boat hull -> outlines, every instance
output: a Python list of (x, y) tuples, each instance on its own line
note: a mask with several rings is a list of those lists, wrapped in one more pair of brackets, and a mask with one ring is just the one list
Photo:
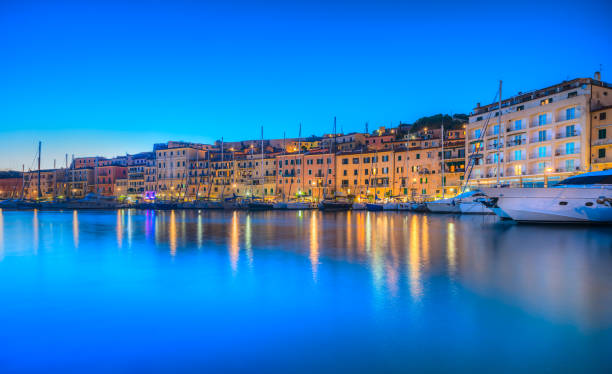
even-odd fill
[(322, 201), (319, 205), (319, 209), (323, 211), (347, 211), (351, 209), (352, 205), (351, 203), (346, 202), (326, 201)]
[(383, 211), (384, 209), (383, 205), (379, 204), (366, 204), (366, 210), (371, 211)]
[(458, 204), (460, 209), (461, 214), (494, 214), (494, 212), (490, 209), (483, 205), (482, 203), (474, 201), (470, 201), (472, 202), (461, 202)]
[(587, 223), (612, 223), (612, 206), (608, 203), (600, 203), (601, 197), (612, 198), (612, 189), (605, 188), (485, 188), (481, 190), (491, 198), (495, 198), (497, 207), (514, 220), (518, 222), (539, 222), (570, 223), (574, 222)]
[(428, 210), (433, 213), (448, 213), (452, 214), (457, 213), (461, 213), (459, 204), (450, 202), (427, 202), (426, 205)]

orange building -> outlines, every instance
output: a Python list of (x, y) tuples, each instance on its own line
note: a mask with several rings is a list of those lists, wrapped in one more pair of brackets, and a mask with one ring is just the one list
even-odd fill
[(96, 184), (97, 193), (107, 196), (115, 196), (115, 181), (118, 179), (127, 179), (127, 168), (123, 166), (111, 165), (106, 166), (101, 166), (97, 167), (95, 172), (97, 179), (97, 186)]

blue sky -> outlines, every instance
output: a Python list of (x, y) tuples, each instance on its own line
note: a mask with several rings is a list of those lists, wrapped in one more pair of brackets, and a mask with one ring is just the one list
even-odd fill
[(262, 124), (267, 137), (297, 136), (298, 124), (302, 121), (304, 135), (330, 132), (334, 115), (343, 131), (362, 130), (366, 121), (373, 127), (411, 121), (436, 113), (469, 113), (477, 102), (487, 103), (493, 99), (499, 78), (504, 80), (504, 96), (577, 77), (589, 77), (603, 64), (603, 80), (612, 81), (612, 4), (607, 1), (466, 3), (445, 1), (414, 4), (397, 1), (316, 1), (214, 2), (175, 0), (171, 1), (0, 1), (0, 117), (0, 168), (20, 169), (23, 162), (30, 167), (38, 139), (43, 141), (43, 167), (52, 167), (54, 158), (63, 163), (64, 154), (108, 156), (150, 150), (153, 143), (170, 139), (209, 142), (224, 136), (228, 140), (258, 137)]

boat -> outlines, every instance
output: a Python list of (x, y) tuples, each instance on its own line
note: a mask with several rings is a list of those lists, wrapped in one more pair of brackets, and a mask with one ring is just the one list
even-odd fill
[[(450, 198), (448, 199), (443, 199), (425, 203), (426, 207), (430, 212), (437, 213), (461, 213), (460, 207), (455, 198)], [(414, 208), (414, 203), (413, 206)], [(417, 209), (412, 209), (415, 210)]]
[(408, 202), (401, 202), (397, 203), (397, 210), (400, 211), (407, 211), (412, 210), (412, 204)]
[(494, 214), (493, 211), (483, 204), (482, 200), (485, 196), (481, 191), (475, 190), (459, 195), (463, 197), (458, 199), (459, 206), (461, 214)]
[(390, 211), (398, 210), (398, 203), (394, 202), (388, 202), (383, 204), (383, 210), (392, 210)]
[(517, 222), (569, 223), (575, 222), (588, 223), (612, 223), (612, 168), (610, 170), (586, 173), (570, 177), (552, 187), (542, 188), (480, 188), (487, 197), (487, 205), (497, 208), (496, 213), (502, 212)]
[(319, 203), (318, 208), (323, 211), (347, 211), (351, 209), (352, 205), (350, 202), (346, 201), (339, 200), (325, 199), (327, 200), (323, 200)]
[(366, 208), (366, 204), (364, 203), (355, 202), (354, 204), (353, 202), (351, 209), (354, 210), (365, 210)]
[(411, 203), (411, 210), (417, 212), (427, 212), (428, 210), (428, 205), (427, 207), (426, 203), (420, 203), (415, 202)]
[(287, 208), (287, 204), (288, 203), (280, 201), (282, 202), (277, 202), (273, 204), (273, 209), (278, 210), (286, 210)]
[(383, 211), (384, 207), (383, 204), (379, 203), (366, 203), (366, 210), (371, 211)]
[(308, 202), (292, 201), (294, 202), (287, 202), (286, 204), (286, 208), (284, 209), (291, 210), (299, 210), (312, 209), (313, 205)]
[(267, 202), (260, 200), (252, 200), (246, 204), (247, 209), (251, 211), (257, 211), (270, 210), (274, 209), (274, 204), (269, 202)]

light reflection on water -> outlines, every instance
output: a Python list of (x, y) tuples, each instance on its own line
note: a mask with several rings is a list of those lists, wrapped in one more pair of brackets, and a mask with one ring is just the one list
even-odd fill
[[(486, 356), (500, 360), (509, 355), (523, 359), (525, 365), (545, 365), (541, 368), (600, 368), (611, 365), (605, 354), (612, 341), (612, 232), (608, 227), (566, 226), (520, 226), (498, 222), (495, 218), (394, 213), (357, 212), (329, 214), (316, 211), (284, 212), (142, 211), (93, 212), (0, 211), (0, 296), (6, 308), (0, 310), (0, 319), (15, 321), (0, 337), (33, 345), (26, 337), (41, 334), (58, 339), (88, 340), (100, 319), (111, 327), (95, 332), (120, 339), (114, 354), (143, 344), (147, 359), (168, 339), (206, 350), (215, 341), (217, 354), (207, 358), (209, 364), (224, 365), (226, 347), (249, 358), (253, 339), (260, 341), (268, 351), (253, 351), (252, 359), (280, 365), (278, 355), (287, 355), (288, 364), (302, 362), (302, 357), (289, 355), (280, 341), (300, 341), (304, 352), (319, 357), (322, 367), (304, 366), (318, 372), (325, 368), (400, 371), (411, 365), (417, 369), (432, 369), (421, 348), (446, 359), (464, 359), (466, 371)], [(28, 366), (14, 347), (0, 352), (0, 370), (3, 362)], [(316, 349), (319, 339), (337, 342), (333, 358)], [(41, 365), (64, 363), (61, 349), (58, 357), (40, 357)], [(170, 359), (173, 363), (194, 360), (188, 348), (182, 355)], [(110, 349), (97, 340), (86, 347), (103, 347), (99, 357), (88, 351), (94, 361)], [(44, 339), (31, 348), (35, 351), (47, 348)], [(71, 328), (73, 322), (86, 323), (77, 330)], [(71, 237), (73, 246), (66, 245), (62, 239)], [(353, 356), (357, 351), (377, 354)], [(81, 348), (64, 343), (77, 353)], [(125, 245), (132, 251), (116, 251)], [(64, 306), (47, 311), (49, 305)], [(44, 318), (34, 318), (44, 309)], [(159, 336), (149, 330), (162, 329)]]

